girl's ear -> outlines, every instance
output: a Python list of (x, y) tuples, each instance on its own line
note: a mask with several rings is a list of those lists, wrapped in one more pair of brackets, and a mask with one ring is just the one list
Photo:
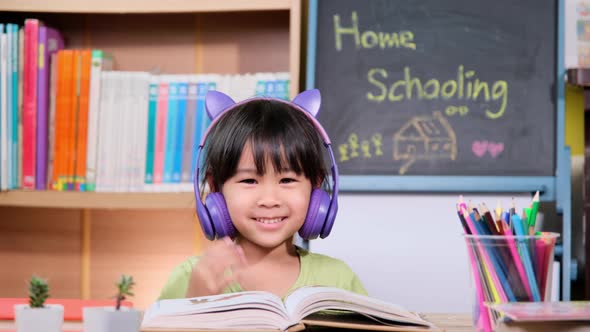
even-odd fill
[(218, 192), (218, 191), (214, 183), (213, 178), (211, 175), (212, 174), (208, 172), (205, 177), (205, 179), (209, 187), (211, 193), (212, 192)]

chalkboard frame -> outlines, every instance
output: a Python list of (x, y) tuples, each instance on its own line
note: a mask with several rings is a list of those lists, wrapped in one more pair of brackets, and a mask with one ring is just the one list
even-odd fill
[[(539, 189), (542, 201), (556, 201), (557, 212), (563, 216), (563, 231), (561, 235), (563, 243), (562, 262), (562, 300), (570, 300), (571, 283), (571, 170), (570, 149), (565, 144), (565, 97), (564, 42), (565, 0), (557, 0), (557, 21), (556, 80), (555, 92), (556, 96), (556, 150), (555, 175), (551, 176), (405, 176), (394, 175), (388, 176), (362, 175), (343, 175), (339, 177), (340, 192), (410, 192), (467, 193), (471, 192), (492, 193), (519, 193), (528, 192), (533, 193)], [(306, 69), (306, 89), (315, 88), (315, 84), (318, 2), (323, 0), (309, 0), (307, 32)]]

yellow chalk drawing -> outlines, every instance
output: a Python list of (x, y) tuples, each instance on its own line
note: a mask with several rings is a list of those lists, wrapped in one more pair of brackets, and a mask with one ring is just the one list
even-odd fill
[(455, 160), (457, 157), (457, 145), (456, 136), (454, 131), (448, 122), (439, 111), (435, 111), (432, 116), (428, 116), (414, 117), (409, 121), (398, 131), (393, 136), (394, 145), (393, 160), (407, 160), (399, 170), (399, 174), (405, 174), (412, 164), (417, 160), (427, 160), (446, 159)]

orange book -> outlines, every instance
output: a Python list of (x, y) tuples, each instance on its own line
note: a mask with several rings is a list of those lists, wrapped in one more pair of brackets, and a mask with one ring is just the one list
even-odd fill
[(65, 132), (65, 147), (66, 151), (65, 156), (65, 190), (74, 190), (74, 175), (76, 160), (76, 142), (77, 120), (77, 113), (79, 106), (79, 83), (81, 67), (81, 54), (80, 50), (73, 50), (71, 75), (66, 83), (69, 87), (69, 99), (71, 101), (67, 110), (67, 116)]
[(74, 54), (72, 50), (62, 50), (58, 52), (58, 69), (56, 99), (55, 130), (54, 161), (53, 159), (53, 189), (61, 191), (66, 190), (67, 172), (68, 144), (68, 132), (70, 125), (69, 115), (72, 107), (71, 92), (72, 85), (71, 84), (73, 72), (73, 60)]
[(80, 52), (78, 83), (77, 85), (78, 93), (77, 128), (75, 135), (75, 143), (76, 149), (74, 175), (75, 187), (76, 191), (85, 191), (85, 187), (87, 152), (88, 118), (90, 81), (90, 77), (92, 54), (92, 50), (84, 50)]

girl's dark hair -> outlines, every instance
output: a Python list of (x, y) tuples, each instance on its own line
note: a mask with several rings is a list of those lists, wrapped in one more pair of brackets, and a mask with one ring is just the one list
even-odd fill
[(294, 108), (283, 102), (265, 99), (254, 99), (222, 114), (220, 119), (210, 131), (205, 146), (204, 173), (203, 179), (209, 177), (212, 182), (212, 190), (219, 191), (224, 183), (230, 178), (236, 174), (239, 161), (244, 147), (247, 143), (251, 144), (257, 175), (265, 174), (266, 159), (271, 162), (275, 171), (288, 170), (294, 171), (298, 175), (302, 174), (311, 181), (313, 186), (320, 186), (327, 175), (322, 153), (323, 142), (311, 120), (300, 110)]

